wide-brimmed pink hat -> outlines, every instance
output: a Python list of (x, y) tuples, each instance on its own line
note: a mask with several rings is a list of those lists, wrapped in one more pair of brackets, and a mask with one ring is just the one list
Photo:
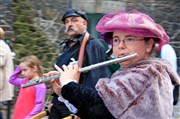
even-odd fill
[(102, 38), (110, 44), (111, 44), (112, 40), (112, 33), (116, 31), (121, 32), (121, 31), (126, 32), (132, 35), (144, 37), (149, 37), (156, 38), (160, 39), (156, 42), (160, 45), (161, 45), (165, 44), (169, 42), (169, 37), (166, 33), (164, 29), (155, 23), (153, 19), (149, 16), (136, 10), (134, 10), (127, 12), (126, 12), (122, 10), (119, 11), (107, 14), (102, 17), (98, 23), (96, 27), (96, 30), (101, 33)]

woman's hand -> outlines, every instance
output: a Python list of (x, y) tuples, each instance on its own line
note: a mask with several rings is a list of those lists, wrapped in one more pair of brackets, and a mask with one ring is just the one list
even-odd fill
[(75, 66), (70, 65), (66, 66), (65, 65), (61, 66), (63, 67), (63, 70), (56, 65), (55, 64), (55, 68), (59, 71), (60, 75), (59, 81), (62, 87), (68, 83), (74, 81), (75, 83), (77, 79), (78, 69), (79, 69), (78, 65), (73, 65)]
[(55, 93), (59, 96), (61, 96), (61, 86), (59, 82), (59, 80), (53, 80), (55, 79), (51, 80), (52, 88)]
[[(59, 96), (61, 96), (61, 86), (58, 79), (53, 79), (49, 81), (51, 83), (53, 91)], [(42, 75), (49, 77), (50, 76), (51, 76), (55, 75), (59, 73), (58, 71), (50, 71), (47, 73)]]

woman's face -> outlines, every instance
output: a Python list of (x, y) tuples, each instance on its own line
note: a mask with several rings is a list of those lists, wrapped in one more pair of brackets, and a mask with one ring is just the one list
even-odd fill
[(147, 58), (151, 56), (151, 52), (152, 48), (154, 42), (153, 39), (151, 39), (146, 42), (145, 43), (144, 37), (139, 37), (125, 33), (126, 32), (114, 32), (113, 35), (113, 53), (116, 58), (121, 57), (135, 53), (136, 53), (139, 55), (136, 57), (119, 63), (123, 67), (128, 67), (132, 64), (133, 64), (142, 59), (143, 59)]

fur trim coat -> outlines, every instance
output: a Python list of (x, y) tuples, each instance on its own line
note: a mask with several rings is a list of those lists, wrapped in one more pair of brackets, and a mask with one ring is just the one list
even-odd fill
[(112, 114), (115, 118), (120, 119), (128, 119), (126, 118), (133, 119), (167, 119), (172, 118), (173, 108), (173, 88), (172, 84), (180, 84), (180, 79), (178, 75), (172, 68), (168, 62), (161, 59), (150, 59), (146, 60), (143, 60), (127, 68), (122, 68), (113, 74), (111, 78), (104, 78), (99, 80), (96, 86), (96, 88), (108, 109)]

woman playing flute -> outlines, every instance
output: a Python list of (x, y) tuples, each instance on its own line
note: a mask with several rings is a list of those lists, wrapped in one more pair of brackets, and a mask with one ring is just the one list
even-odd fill
[(165, 44), (169, 42), (169, 38), (163, 28), (158, 27), (151, 17), (146, 14), (139, 12), (135, 10), (127, 12), (121, 10), (116, 12), (107, 14), (103, 16), (97, 25), (96, 28), (97, 31), (103, 33), (103, 39), (107, 41), (113, 46), (113, 53), (116, 58), (125, 56), (131, 54), (136, 53), (139, 55), (136, 57), (119, 63), (123, 67), (117, 71), (113, 74), (111, 78), (103, 78), (98, 81), (96, 85), (96, 90), (91, 89), (77, 83), (76, 84), (76, 79), (78, 71), (78, 66), (66, 66), (64, 65), (62, 69), (55, 65), (55, 67), (61, 75), (59, 79), (60, 85), (59, 88), (56, 83), (53, 83), (56, 88), (56, 92), (71, 103), (78, 109), (76, 114), (83, 119), (112, 119), (110, 118), (124, 119), (128, 118), (135, 119), (167, 119), (172, 118), (173, 108), (173, 88), (172, 84), (175, 85), (180, 84), (180, 79), (178, 75), (172, 68), (168, 61), (161, 60), (163, 59), (152, 58), (152, 54), (156, 43), (160, 45)]

